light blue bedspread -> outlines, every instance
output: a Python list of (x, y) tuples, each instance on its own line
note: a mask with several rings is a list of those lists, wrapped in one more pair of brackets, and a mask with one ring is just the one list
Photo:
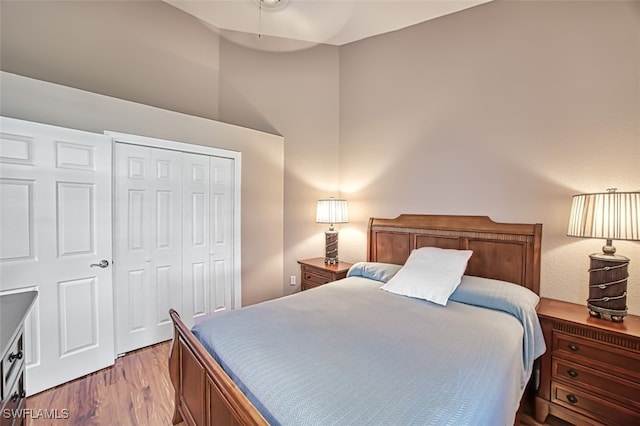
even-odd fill
[[(525, 318), (525, 326), (513, 313), (479, 307), (450, 300), (446, 307), (380, 290), (381, 282), (359, 276), (352, 277), (290, 296), (216, 315), (194, 327), (193, 332), (268, 421), (273, 425), (512, 425), (531, 365), (523, 365), (544, 350), (544, 344), (534, 343), (539, 337), (536, 330), (524, 339), (524, 330), (536, 327), (537, 319)], [(459, 289), (464, 297), (464, 280)], [(523, 349), (524, 342), (533, 347)]]

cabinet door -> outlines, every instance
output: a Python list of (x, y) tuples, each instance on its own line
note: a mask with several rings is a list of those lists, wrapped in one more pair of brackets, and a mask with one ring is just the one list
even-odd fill
[[(0, 117), (0, 253), (0, 291), (18, 291), (31, 288), (39, 290), (39, 298), (25, 324), (27, 357), (27, 393), (33, 394), (113, 364), (114, 345), (113, 330), (111, 206), (112, 189), (111, 139), (102, 135), (19, 120)], [(96, 266), (102, 259), (110, 263), (104, 268)]]
[(117, 337), (117, 353), (123, 353), (172, 338), (172, 327), (168, 312), (170, 307), (182, 306), (181, 282), (182, 276), (182, 200), (181, 196), (182, 156), (180, 152), (122, 143), (115, 143), (115, 231), (116, 240), (115, 261)]

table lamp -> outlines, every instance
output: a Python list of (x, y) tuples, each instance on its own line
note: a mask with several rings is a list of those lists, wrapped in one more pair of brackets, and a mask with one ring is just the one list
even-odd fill
[(325, 264), (334, 265), (339, 262), (338, 255), (338, 232), (334, 228), (334, 224), (343, 223), (348, 223), (348, 209), (347, 200), (330, 198), (318, 200), (317, 205), (317, 209), (316, 222), (330, 224), (330, 228), (325, 231)]
[(640, 241), (640, 192), (616, 192), (616, 188), (612, 188), (603, 193), (580, 194), (573, 197), (567, 235), (577, 237), (606, 239), (606, 244), (602, 247), (603, 252), (589, 255), (590, 259), (589, 278), (589, 296), (587, 303), (590, 316), (607, 318), (619, 323), (627, 313), (626, 302), (629, 258), (617, 254), (612, 240), (623, 240)]

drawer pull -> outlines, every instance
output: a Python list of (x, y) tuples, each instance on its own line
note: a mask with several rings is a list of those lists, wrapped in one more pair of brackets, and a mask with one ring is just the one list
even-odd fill
[(23, 353), (24, 352), (20, 351), (16, 354), (12, 353), (10, 353), (8, 358), (8, 362), (11, 363), (15, 360), (19, 360), (23, 358)]
[(310, 280), (311, 279), (311, 275), (307, 274), (305, 277), (305, 279)]
[(576, 404), (578, 402), (578, 398), (573, 394), (568, 394), (566, 397), (568, 402), (572, 404)]
[(569, 343), (568, 345), (568, 349), (573, 352), (577, 352), (579, 350), (579, 346), (576, 345), (572, 343)]
[(570, 368), (571, 369), (567, 369), (567, 373), (571, 378), (575, 378), (578, 377), (579, 373), (575, 370)]
[(18, 400), (20, 398), (24, 398), (26, 395), (25, 391), (20, 391), (22, 392), (15, 391), (12, 396), (11, 399), (12, 402), (14, 402)]

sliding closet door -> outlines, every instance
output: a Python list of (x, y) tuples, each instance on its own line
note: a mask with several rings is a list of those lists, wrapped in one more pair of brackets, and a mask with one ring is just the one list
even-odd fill
[(180, 307), (182, 303), (182, 264), (182, 204), (181, 191), (182, 169), (182, 154), (178, 152), (121, 143), (115, 143), (115, 243), (116, 247), (115, 266), (117, 345), (117, 353), (122, 353), (169, 339), (173, 333), (168, 311), (170, 307)]
[(113, 336), (111, 201), (111, 139), (102, 135), (0, 117), (0, 292), (13, 292), (38, 289), (38, 299), (25, 324), (27, 377), (27, 394), (36, 393), (113, 364), (114, 345)]

